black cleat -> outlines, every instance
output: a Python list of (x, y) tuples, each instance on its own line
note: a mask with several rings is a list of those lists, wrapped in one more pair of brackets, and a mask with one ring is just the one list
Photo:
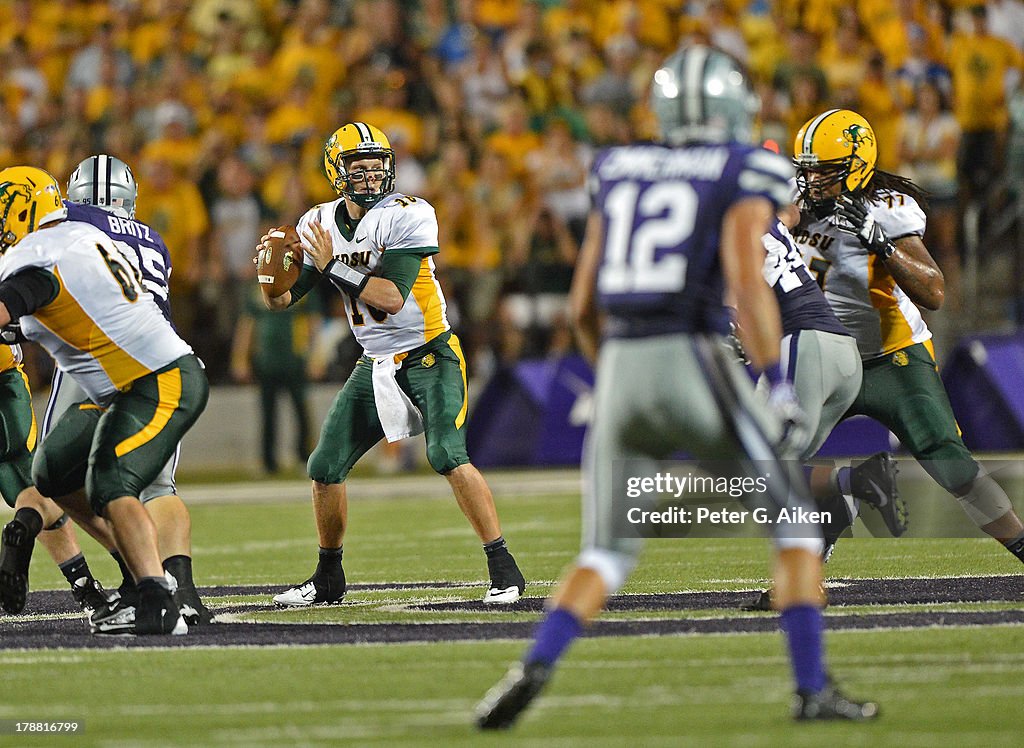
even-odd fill
[(71, 588), (72, 595), (75, 601), (81, 608), (87, 617), (91, 617), (94, 612), (119, 599), (118, 593), (114, 591), (106, 591), (94, 577), (84, 576), (75, 580)]
[(553, 669), (550, 665), (537, 662), (527, 664), (517, 663), (513, 665), (503, 679), (490, 689), (476, 708), (476, 726), (482, 730), (507, 729), (513, 725), (520, 715), (545, 686)]
[(217, 623), (214, 615), (201, 600), (195, 587), (188, 589), (179, 588), (173, 595), (174, 600), (183, 618), (189, 626), (206, 625)]
[(905, 502), (900, 498), (896, 479), (898, 472), (898, 465), (887, 452), (880, 452), (851, 468), (850, 482), (853, 496), (863, 503), (873, 507), (880, 513), (890, 533), (895, 537), (899, 537), (906, 532), (908, 524), (908, 512)]
[(798, 691), (794, 700), (793, 717), (799, 721), (820, 721), (837, 720), (864, 721), (875, 719), (879, 713), (878, 705), (873, 702), (856, 702), (847, 698), (829, 682), (820, 692), (812, 693)]
[[(756, 611), (761, 612), (774, 610), (772, 600), (772, 595), (775, 587), (771, 587), (759, 593), (751, 601), (740, 606), (740, 609), (746, 611)], [(822, 602), (822, 608), (827, 607), (828, 603), (828, 595), (823, 582), (820, 588)]]
[(140, 601), (135, 614), (135, 635), (180, 635), (187, 634), (188, 627), (175, 602), (170, 591), (162, 589), (140, 593)]
[(127, 604), (122, 598), (118, 597), (105, 605), (93, 611), (89, 616), (90, 632), (95, 635), (104, 636), (133, 636), (135, 632), (135, 619), (136, 609), (135, 605)]
[(757, 594), (757, 597), (752, 599), (751, 601), (740, 606), (740, 609), (746, 611), (754, 611), (763, 612), (773, 610), (771, 597), (772, 587)]
[(526, 582), (511, 553), (506, 552), (498, 555), (488, 557), (487, 561), (490, 580), (489, 587), (483, 599), (484, 604), (511, 604), (519, 600), (525, 589)]
[(29, 588), (28, 574), (33, 550), (35, 537), (24, 523), (15, 516), (2, 530), (2, 548), (0, 548), (0, 604), (7, 613), (14, 614), (22, 612), (26, 605)]
[(121, 584), (115, 592), (124, 604), (130, 606), (134, 606), (138, 605), (139, 600), (137, 588), (133, 580), (123, 580)]

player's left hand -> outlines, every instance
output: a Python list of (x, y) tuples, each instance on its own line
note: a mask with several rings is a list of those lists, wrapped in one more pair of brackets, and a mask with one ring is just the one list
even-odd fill
[(895, 247), (886, 234), (870, 214), (866, 204), (863, 200), (846, 195), (842, 195), (837, 200), (837, 228), (844, 232), (855, 236), (865, 250), (886, 260), (895, 251)]
[(304, 232), (304, 236), (309, 246), (309, 253), (317, 269), (322, 272), (333, 258), (333, 245), (329, 232), (323, 228), (318, 221), (311, 221), (309, 230)]
[(786, 454), (796, 451), (805, 437), (807, 429), (807, 417), (798, 400), (795, 388), (790, 381), (781, 381), (772, 386), (768, 398), (768, 406), (780, 420), (782, 429), (777, 445), (780, 451)]

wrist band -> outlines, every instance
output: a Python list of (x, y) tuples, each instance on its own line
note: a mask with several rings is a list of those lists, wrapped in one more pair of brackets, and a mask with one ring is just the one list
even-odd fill
[(345, 264), (334, 258), (324, 269), (324, 273), (340, 290), (358, 298), (368, 282), (370, 276)]

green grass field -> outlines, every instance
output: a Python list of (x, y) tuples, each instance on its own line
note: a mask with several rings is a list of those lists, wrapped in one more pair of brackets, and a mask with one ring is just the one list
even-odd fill
[[(878, 699), (884, 716), (874, 725), (796, 725), (788, 719), (791, 684), (782, 638), (778, 633), (586, 638), (574, 647), (547, 691), (512, 734), (482, 735), (471, 727), (473, 705), (525, 647), (524, 641), (305, 646), (107, 650), (0, 650), (5, 695), (0, 711), (1, 720), (85, 720), (85, 734), (73, 736), (0, 736), (0, 742), (29, 745), (236, 745), (257, 746), (350, 744), (495, 745), (825, 745), (1018, 745), (1024, 626), (984, 626), (832, 632), (828, 637), (830, 667), (851, 695)], [(230, 618), (239, 621), (359, 623), (534, 620), (534, 613), (431, 612), (401, 608), (411, 602), (475, 599), (482, 594), (486, 573), (481, 550), (453, 501), (432, 498), (366, 499), (352, 496), (344, 562), (350, 583), (455, 581), (480, 582), (479, 587), (353, 591), (344, 606), (303, 611), (271, 611), (266, 596), (210, 597), (212, 606), (252, 604)], [(196, 576), (198, 585), (283, 585), (304, 580), (316, 562), (313, 524), (308, 502), (293, 501), (247, 505), (204, 504), (192, 507)], [(768, 577), (770, 554), (766, 540), (654, 540), (625, 592), (658, 593), (756, 588)], [(1018, 574), (1021, 565), (989, 540), (844, 540), (827, 570), (835, 578)], [(543, 596), (577, 550), (579, 525), (576, 495), (545, 495), (499, 500), (505, 533), (531, 583), (528, 595)], [(32, 563), (32, 589), (62, 589), (64, 582), (40, 548)], [(898, 607), (931, 611), (1024, 609), (1022, 602), (946, 604)], [(751, 615), (728, 610), (615, 613), (614, 618)], [(115, 580), (114, 564), (89, 542), (85, 549), (101, 579)], [(851, 607), (842, 613), (879, 612)]]

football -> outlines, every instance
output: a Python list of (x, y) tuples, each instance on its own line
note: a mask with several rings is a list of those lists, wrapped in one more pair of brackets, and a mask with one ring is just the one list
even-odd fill
[(258, 281), (270, 297), (277, 297), (290, 290), (300, 275), (304, 254), (301, 241), (294, 226), (284, 226), (270, 230), (268, 239), (264, 246), (257, 254), (256, 259)]

